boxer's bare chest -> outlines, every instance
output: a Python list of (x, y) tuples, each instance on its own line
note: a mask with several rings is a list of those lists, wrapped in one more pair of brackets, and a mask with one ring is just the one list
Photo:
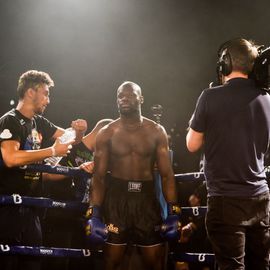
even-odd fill
[(134, 130), (130, 130), (120, 129), (116, 132), (114, 134), (111, 140), (111, 153), (115, 156), (121, 157), (130, 155), (147, 156), (151, 156), (155, 152), (156, 142), (155, 137), (149, 129), (143, 127)]

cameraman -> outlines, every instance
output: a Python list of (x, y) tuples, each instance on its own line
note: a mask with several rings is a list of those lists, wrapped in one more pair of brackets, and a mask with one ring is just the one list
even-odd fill
[(270, 136), (270, 96), (265, 92), (255, 86), (254, 80), (248, 78), (253, 68), (254, 62), (258, 55), (256, 46), (245, 39), (240, 38), (224, 43), (219, 51), (218, 70), (220, 81), (222, 85), (204, 90), (199, 98), (193, 115), (190, 122), (190, 126), (187, 136), (187, 147), (190, 152), (195, 152), (204, 145), (205, 159), (205, 166), (204, 170), (206, 179), (208, 195), (206, 222), (207, 230), (220, 269), (253, 269), (262, 270), (269, 269), (269, 255), (265, 241), (269, 236), (269, 192), (264, 169), (264, 157), (268, 147)]

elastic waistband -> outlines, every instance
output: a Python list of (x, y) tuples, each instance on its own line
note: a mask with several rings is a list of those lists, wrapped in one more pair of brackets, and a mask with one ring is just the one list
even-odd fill
[(152, 179), (150, 180), (131, 180), (121, 179), (110, 176), (108, 180), (108, 185), (109, 189), (111, 189), (123, 192), (134, 193), (152, 193), (155, 189), (154, 181)]

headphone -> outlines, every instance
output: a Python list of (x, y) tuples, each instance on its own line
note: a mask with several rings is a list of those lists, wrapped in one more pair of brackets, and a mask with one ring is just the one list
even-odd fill
[(221, 45), (218, 51), (218, 55), (217, 70), (218, 77), (221, 77), (221, 75), (227, 76), (228, 75), (232, 72), (232, 61), (230, 53), (228, 52), (228, 48), (230, 45), (232, 41), (231, 40), (226, 42)]
[(232, 39), (223, 43), (219, 48), (218, 53), (218, 58), (216, 70), (217, 75), (217, 79), (218, 85), (222, 85), (223, 84), (223, 80), (222, 76), (227, 76), (231, 73), (233, 69), (232, 58), (231, 54), (229, 52), (229, 48), (234, 45), (239, 43), (240, 40), (242, 40), (242, 38), (236, 38)]

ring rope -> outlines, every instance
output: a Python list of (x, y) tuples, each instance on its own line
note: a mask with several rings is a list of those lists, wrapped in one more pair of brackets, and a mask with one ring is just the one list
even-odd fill
[[(178, 181), (187, 181), (202, 180), (202, 181), (206, 180), (203, 172), (190, 172), (192, 173), (176, 174), (175, 175), (175, 179)], [(264, 170), (266, 175), (266, 178), (270, 178), (270, 166), (266, 166)]]
[[(77, 167), (58, 166), (54, 166), (41, 164), (29, 164), (31, 165), (27, 165), (20, 167), (20, 169), (25, 170), (31, 171), (48, 172), (46, 173), (60, 174), (67, 175), (73, 177), (91, 177), (92, 175), (82, 170)], [(201, 180), (205, 180), (204, 173), (202, 172), (191, 172), (193, 173), (176, 174), (174, 175), (176, 180), (179, 181), (188, 181)]]
[(55, 174), (60, 174), (67, 175), (71, 177), (77, 177), (86, 178), (90, 178), (91, 176), (91, 174), (86, 172), (85, 171), (80, 169), (77, 167), (58, 166), (54, 166), (41, 164), (29, 164), (31, 165), (27, 165), (20, 167), (20, 169), (30, 171), (45, 172)]
[(35, 207), (44, 208), (58, 208), (74, 210), (81, 211), (86, 211), (89, 205), (88, 203), (82, 203), (78, 201), (60, 201), (42, 197), (32, 197), (22, 196), (18, 194), (14, 194), (12, 195), (0, 195), (0, 205), (18, 205)]
[(175, 179), (178, 181), (189, 181), (200, 180), (204, 181), (205, 180), (204, 173), (202, 172), (192, 172), (192, 173), (176, 174), (175, 175)]
[(0, 254), (21, 255), (41, 256), (52, 257), (87, 257), (91, 256), (92, 252), (88, 249), (83, 249), (61, 248), (48, 247), (24, 246), (17, 246), (19, 245), (13, 246), (4, 244), (0, 244)]
[[(0, 205), (18, 205), (35, 207), (44, 208), (59, 208), (66, 209), (75, 210), (83, 212), (86, 211), (89, 205), (88, 203), (84, 203), (77, 201), (62, 201), (54, 200), (49, 198), (41, 197), (34, 197), (22, 196), (18, 194), (15, 194), (11, 195), (0, 195)], [(199, 207), (180, 207), (181, 211), (179, 215), (184, 215), (193, 216), (195, 217), (205, 215), (207, 208), (206, 206), (203, 206)]]
[(215, 255), (210, 253), (174, 253), (170, 253), (170, 257), (175, 261), (193, 262), (197, 262), (201, 263), (205, 262), (206, 263), (215, 263)]
[[(102, 253), (102, 250), (97, 251), (93, 252), (89, 249), (82, 249), (62, 248), (46, 247), (18, 246), (19, 245), (13, 246), (4, 244), (0, 244), (0, 254), (11, 255), (20, 255), (54, 257), (81, 257), (81, 258), (90, 256), (94, 253)], [(173, 259), (178, 261), (195, 262), (199, 262), (214, 263), (214, 254), (206, 253), (180, 253), (176, 254), (171, 252), (170, 255)]]
[[(33, 171), (44, 172), (56, 174), (60, 174), (67, 175), (73, 177), (81, 177), (85, 178), (86, 177), (88, 178), (92, 176), (92, 174), (90, 174), (82, 170), (77, 167), (58, 166), (54, 166), (41, 164), (29, 164), (31, 165), (26, 165), (19, 168), (23, 170)], [(176, 180), (179, 181), (188, 181), (201, 180), (205, 180), (204, 173), (202, 172), (191, 172), (193, 173), (176, 174), (174, 175)]]

